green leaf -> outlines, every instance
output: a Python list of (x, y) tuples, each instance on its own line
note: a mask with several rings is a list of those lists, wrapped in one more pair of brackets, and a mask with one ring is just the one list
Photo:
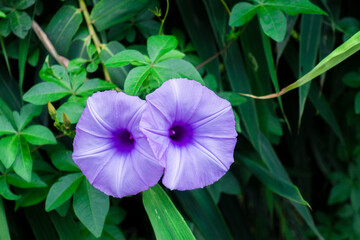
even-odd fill
[(6, 19), (0, 19), (0, 35), (4, 37), (6, 37), (11, 33), (11, 29), (10, 22), (9, 18), (4, 18)]
[(223, 217), (220, 211), (211, 196), (207, 189), (197, 189), (190, 191), (176, 191), (174, 192), (178, 200), (182, 206), (185, 212), (189, 217), (190, 219), (195, 225), (205, 239), (210, 240), (232, 240), (233, 238)]
[(183, 78), (187, 78), (190, 80), (194, 80), (199, 82), (204, 85), (206, 85), (205, 84), (201, 76), (194, 66), (190, 63), (182, 59), (168, 59), (153, 66), (156, 67), (162, 67), (171, 70), (178, 75)]
[(327, 15), (326, 12), (325, 12), (315, 5), (313, 4), (308, 0), (269, 0), (265, 1), (264, 5), (267, 5), (272, 6), (284, 11), (288, 14), (290, 15), (301, 14), (323, 14)]
[(107, 29), (117, 24), (124, 22), (128, 20), (144, 9), (148, 7), (151, 2), (150, 0), (101, 0), (96, 4), (92, 10), (90, 15), (91, 19), (95, 26), (98, 31), (102, 31)]
[(57, 114), (57, 118), (61, 123), (63, 122), (62, 115), (64, 112), (69, 118), (71, 123), (74, 124), (78, 122), (81, 115), (84, 109), (84, 106), (81, 104), (77, 102), (66, 102), (59, 107), (56, 112)]
[(151, 68), (148, 66), (139, 66), (141, 67), (136, 67), (131, 70), (128, 75), (125, 81), (124, 88), (124, 92), (130, 95), (137, 95), (143, 83), (150, 73)]
[(57, 142), (55, 137), (51, 131), (46, 127), (42, 125), (31, 125), (22, 131), (20, 134), (22, 136), (30, 143), (34, 145), (35, 145), (56, 144)]
[(348, 180), (335, 185), (331, 190), (329, 199), (328, 200), (328, 204), (330, 205), (343, 202), (348, 198), (350, 194), (350, 190), (351, 186)]
[(40, 106), (30, 104), (26, 104), (26, 105), (22, 107), (19, 114), (16, 112), (13, 113), (14, 119), (14, 120), (19, 131), (20, 131), (34, 118), (32, 117), (38, 116), (40, 115), (42, 111), (42, 107)]
[(240, 119), (238, 114), (233, 108), (233, 111), (235, 119), (235, 127), (237, 132), (240, 133), (241, 133)]
[(0, 115), (0, 137), (1, 135), (10, 134), (15, 134), (16, 132), (16, 131), (8, 120), (4, 115)]
[(350, 198), (352, 207), (355, 212), (359, 212), (358, 211), (360, 208), (360, 188), (357, 186), (353, 186), (351, 189)]
[(96, 189), (84, 178), (82, 182), (77, 190), (74, 195), (73, 202), (73, 206), (75, 214), (78, 218), (89, 231), (96, 237), (100, 237), (103, 230), (106, 217), (109, 210), (109, 197), (102, 192)]
[(355, 97), (355, 112), (356, 114), (360, 114), (360, 91), (358, 91)]
[(52, 18), (50, 22), (47, 26), (45, 31), (49, 39), (54, 46), (57, 51), (57, 53), (63, 56), (66, 56), (71, 44), (73, 38), (78, 30), (80, 25), (82, 21), (82, 13), (76, 8), (69, 5), (65, 5), (61, 8), (60, 8)]
[(251, 20), (257, 12), (259, 6), (258, 5), (254, 5), (247, 2), (241, 2), (236, 4), (235, 4), (231, 11), (230, 17), (229, 20), (229, 25), (233, 27), (238, 27), (243, 25)]
[(178, 43), (177, 44), (177, 40), (174, 36), (168, 35), (162, 35), (160, 36), (152, 36), (148, 38), (147, 43), (147, 50), (150, 58), (152, 62), (153, 63), (157, 62), (158, 59), (165, 54), (176, 48)]
[(50, 189), (47, 197), (45, 203), (45, 208), (47, 212), (48, 212), (58, 207), (68, 200), (74, 194), (77, 189), (83, 178), (83, 177), (82, 173), (73, 173), (59, 178), (57, 182), (52, 185)]
[(56, 168), (62, 171), (79, 171), (79, 169), (77, 165), (74, 162), (72, 158), (72, 151), (65, 149), (61, 149), (56, 148), (52, 149), (49, 149), (48, 153), (53, 164)]
[(30, 152), (29, 146), (25, 139), (24, 138), (20, 136), (19, 138), (18, 153), (13, 168), (16, 174), (17, 174), (25, 180), (25, 181), (30, 182), (31, 180), (33, 161)]
[(21, 11), (22, 12), (17, 11), (13, 11), (9, 13), (8, 17), (10, 21), (10, 26), (14, 34), (20, 38), (23, 39), (25, 38), (28, 32), (31, 28), (31, 25), (32, 21), (29, 15), (25, 12)]
[(32, 188), (28, 189), (19, 189), (19, 193), (21, 194), (21, 198), (15, 202), (15, 210), (16, 210), (20, 207), (27, 207), (32, 206), (44, 201), (48, 193), (48, 188)]
[(81, 236), (78, 222), (75, 222), (75, 217), (73, 214), (69, 214), (65, 217), (61, 217), (60, 215), (55, 212), (51, 212), (47, 214), (50, 216), (51, 221), (55, 227), (58, 234), (60, 240), (69, 240), (67, 239), (76, 240), (84, 240)]
[(85, 82), (76, 92), (76, 95), (83, 96), (89, 96), (93, 93), (99, 91), (115, 89), (116, 87), (117, 86), (113, 84), (96, 78), (97, 79), (90, 79)]
[(268, 171), (255, 162), (251, 160), (241, 156), (241, 161), (262, 183), (275, 193), (289, 200), (300, 204), (310, 206), (303, 198), (298, 188), (294, 185), (290, 183), (285, 181), (274, 174)]
[(0, 197), (0, 239), (5, 240), (11, 240), (9, 231), (6, 216), (6, 214), (2, 199)]
[(241, 104), (246, 102), (247, 100), (248, 99), (244, 97), (239, 95), (239, 94), (232, 92), (220, 92), (216, 94), (218, 95), (218, 96), (227, 100), (231, 103), (232, 106), (237, 106)]
[[(316, 15), (304, 15), (301, 20), (300, 48), (299, 68), (299, 77), (310, 71), (315, 65), (317, 59), (319, 48), (321, 35), (322, 21), (322, 16)], [(298, 126), (300, 126), (302, 117), (304, 110), (306, 101), (310, 87), (311, 82), (299, 87), (299, 111)]]
[(17, 175), (13, 173), (10, 173), (6, 175), (7, 182), (12, 185), (21, 188), (43, 188), (47, 186), (47, 184), (43, 181), (41, 179), (35, 172), (32, 172), (31, 179), (29, 182), (24, 181), (24, 180)]
[(285, 15), (278, 9), (273, 7), (267, 7), (261, 6), (259, 9), (258, 15), (260, 20), (260, 24), (265, 34), (269, 36), (271, 38), (278, 42), (280, 42), (285, 39), (286, 30), (286, 26), (287, 24)]
[(105, 63), (105, 66), (114, 67), (120, 67), (128, 64), (139, 63), (145, 63), (146, 61), (143, 55), (139, 52), (135, 50), (123, 50), (107, 60)]
[(0, 155), (0, 159), (4, 165), (6, 169), (10, 168), (11, 166), (14, 162), (18, 153), (18, 146), (19, 136), (17, 135), (11, 135), (13, 136), (2, 137), (4, 138), (0, 139), (0, 150), (1, 154)]
[(158, 62), (160, 62), (164, 61), (168, 59), (180, 59), (185, 57), (185, 54), (184, 53), (177, 50), (172, 50), (166, 53), (158, 59)]
[(155, 65), (151, 69), (151, 76), (157, 80), (161, 83), (162, 83), (170, 79), (175, 78), (181, 78), (181, 76), (173, 71), (173, 70)]
[(220, 199), (221, 194), (224, 193), (235, 195), (240, 195), (241, 193), (241, 189), (239, 183), (233, 174), (229, 171), (220, 179), (220, 180), (211, 185), (210, 184), (207, 188), (212, 198), (216, 204), (218, 204)]
[(176, 208), (169, 197), (159, 185), (155, 185), (155, 186), (144, 192), (143, 193), (143, 202), (144, 206), (153, 228), (155, 233), (156, 239), (160, 240), (177, 239), (195, 239), (195, 238), (181, 215)]
[[(16, 200), (20, 198), (22, 196), (16, 195), (10, 191), (8, 184), (6, 181), (6, 177), (4, 176), (0, 176), (0, 196), (8, 200)], [(0, 200), (1, 202), (1, 197)]]
[(6, 14), (2, 11), (0, 11), (0, 18), (6, 18)]
[(312, 69), (312, 70), (296, 81), (283, 89), (283, 94), (297, 88), (312, 80), (323, 73), (327, 71), (341, 62), (348, 58), (355, 53), (360, 50), (360, 32), (358, 32), (348, 40), (333, 51)]
[(23, 99), (26, 101), (36, 105), (43, 105), (48, 103), (49, 102), (57, 101), (67, 95), (71, 94), (69, 90), (63, 87), (51, 82), (45, 82), (37, 84), (31, 88), (24, 94)]
[(355, 88), (359, 88), (360, 86), (360, 74), (357, 72), (349, 72), (343, 76), (342, 80), (344, 84), (350, 87)]
[(15, 0), (11, 1), (13, 4), (14, 8), (19, 10), (23, 10), (30, 7), (31, 6), (35, 3), (35, 0), (16, 0), (14, 1)]

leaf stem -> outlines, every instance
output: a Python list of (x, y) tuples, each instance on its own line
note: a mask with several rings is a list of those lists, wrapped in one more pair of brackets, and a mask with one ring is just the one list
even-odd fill
[(165, 14), (163, 19), (161, 19), (161, 23), (158, 35), (161, 35), (162, 33), (163, 26), (168, 14), (169, 10), (169, 0), (166, 0), (167, 4), (167, 6)]
[[(84, 0), (79, 0), (79, 2), (80, 8), (83, 14), (88, 27), (89, 33), (93, 41), (98, 54), (100, 55), (101, 51), (101, 45), (102, 45), (96, 33), (91, 20), (90, 15), (87, 9), (86, 4)], [(113, 81), (111, 81), (109, 73), (104, 65), (102, 64), (105, 80), (111, 83)]]
[(230, 15), (231, 12), (225, 1), (226, 0), (221, 0), (221, 1), (229, 15)]

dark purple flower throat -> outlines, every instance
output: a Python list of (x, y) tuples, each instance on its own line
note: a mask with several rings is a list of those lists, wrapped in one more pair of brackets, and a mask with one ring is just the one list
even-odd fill
[(192, 141), (193, 135), (193, 131), (189, 125), (179, 124), (175, 124), (177, 125), (173, 125), (169, 131), (170, 131), (170, 137), (175, 144), (180, 145), (185, 145), (190, 142)]
[(114, 142), (118, 151), (123, 152), (130, 152), (134, 147), (134, 139), (131, 133), (126, 129), (120, 129), (122, 130), (118, 130), (114, 135)]

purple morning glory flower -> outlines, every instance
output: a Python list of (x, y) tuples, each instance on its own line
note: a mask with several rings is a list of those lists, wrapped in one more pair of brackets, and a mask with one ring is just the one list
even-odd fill
[(163, 168), (158, 162), (154, 156), (145, 136), (139, 129), (139, 122), (146, 105), (146, 102), (135, 96), (131, 96), (113, 91), (97, 92), (87, 100), (87, 105), (76, 127), (76, 135), (73, 146), (74, 150), (73, 154), (73, 158), (75, 162), (92, 185), (107, 194), (118, 198), (128, 195), (133, 195), (145, 190), (157, 183), (163, 173)]
[(172, 79), (165, 82), (162, 86), (146, 97), (147, 105), (140, 122), (140, 128), (147, 137), (154, 154), (165, 168), (164, 176), (162, 181), (165, 186), (171, 189), (186, 190), (200, 188), (213, 183), (222, 177), (228, 170), (230, 166), (234, 161), (233, 156), (237, 133), (236, 134), (234, 115), (230, 103), (226, 100), (219, 97), (212, 91), (195, 81), (184, 79)]

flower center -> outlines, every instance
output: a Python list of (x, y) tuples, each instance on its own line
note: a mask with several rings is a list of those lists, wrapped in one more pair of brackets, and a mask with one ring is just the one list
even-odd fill
[(179, 145), (184, 145), (188, 143), (192, 140), (192, 130), (189, 126), (185, 125), (175, 125), (169, 130), (170, 136), (170, 137), (174, 143), (178, 144)]
[(115, 144), (118, 151), (125, 152), (130, 152), (134, 147), (134, 143), (135, 141), (132, 135), (128, 130), (124, 129), (123, 130), (117, 131), (115, 134)]

